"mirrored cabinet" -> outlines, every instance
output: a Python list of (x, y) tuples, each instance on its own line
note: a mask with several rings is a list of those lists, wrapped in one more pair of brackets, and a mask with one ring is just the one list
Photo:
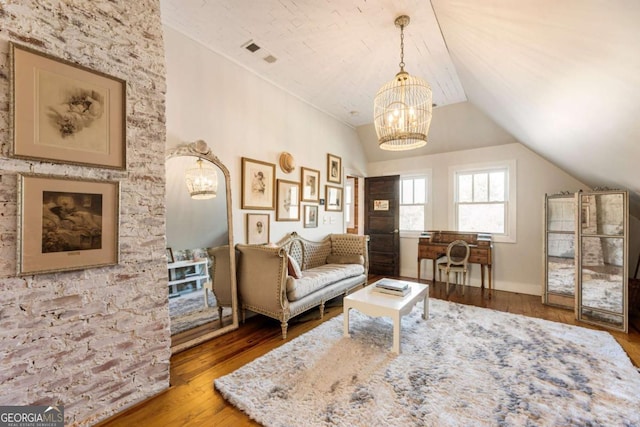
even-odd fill
[(574, 309), (578, 320), (626, 332), (628, 327), (628, 192), (616, 190), (571, 193), (547, 195), (545, 199), (545, 284), (543, 294), (543, 303), (566, 308)]
[(580, 193), (578, 200), (579, 225), (578, 242), (577, 304), (576, 311), (578, 320), (602, 325), (627, 332), (628, 286), (628, 193), (621, 191), (601, 191), (601, 192)]
[(576, 284), (575, 277), (576, 265), (575, 261), (576, 245), (577, 198), (575, 194), (556, 194), (546, 196), (545, 203), (545, 286), (543, 294), (543, 302), (547, 304), (571, 309), (575, 307)]

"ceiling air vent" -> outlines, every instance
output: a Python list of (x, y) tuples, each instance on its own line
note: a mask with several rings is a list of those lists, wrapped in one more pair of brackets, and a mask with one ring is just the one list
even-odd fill
[(277, 61), (277, 58), (272, 55), (269, 55), (263, 58), (267, 63), (273, 63)]
[(260, 46), (253, 42), (253, 40), (250, 40), (241, 46), (244, 47), (244, 48), (253, 53), (254, 53), (261, 48)]

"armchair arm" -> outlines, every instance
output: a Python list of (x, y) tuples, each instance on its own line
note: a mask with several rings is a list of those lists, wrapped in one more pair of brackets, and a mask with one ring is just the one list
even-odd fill
[(287, 258), (284, 248), (253, 245), (236, 244), (236, 248), (240, 254), (237, 268), (238, 290), (242, 307), (250, 310), (272, 315), (279, 319), (283, 310), (288, 309), (288, 301), (286, 297)]
[(230, 271), (230, 249), (228, 244), (216, 247), (208, 248), (207, 251), (212, 260), (212, 264), (210, 268), (210, 278), (212, 282), (212, 290), (219, 306), (232, 306), (232, 295)]

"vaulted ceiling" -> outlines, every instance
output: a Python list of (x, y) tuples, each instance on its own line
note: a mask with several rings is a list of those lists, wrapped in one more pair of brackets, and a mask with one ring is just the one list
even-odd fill
[[(640, 196), (640, 0), (306, 0), (161, 0), (163, 22), (358, 130), (367, 157), (371, 161), (505, 143), (507, 134), (589, 185), (628, 189), (637, 205)], [(435, 105), (430, 142), (422, 151), (389, 154), (378, 149), (372, 124), (372, 102), (378, 88), (398, 72), (400, 35), (393, 21), (400, 14), (408, 14), (412, 21), (405, 30), (405, 60), (407, 71), (431, 82)], [(461, 138), (452, 137), (453, 132), (437, 128), (437, 117), (444, 114), (460, 114), (459, 126), (463, 128), (469, 115), (486, 117), (486, 121), (495, 123), (488, 134), (472, 128)], [(260, 47), (254, 54), (244, 47), (252, 43)]]

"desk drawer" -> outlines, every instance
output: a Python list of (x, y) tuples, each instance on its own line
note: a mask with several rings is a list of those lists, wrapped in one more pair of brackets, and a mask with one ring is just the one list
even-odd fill
[(418, 256), (422, 259), (435, 259), (439, 256), (446, 254), (446, 247), (428, 246), (419, 246)]
[(488, 250), (480, 250), (473, 248), (471, 251), (469, 258), (469, 262), (471, 263), (482, 264), (489, 264), (489, 259), (490, 259)]

